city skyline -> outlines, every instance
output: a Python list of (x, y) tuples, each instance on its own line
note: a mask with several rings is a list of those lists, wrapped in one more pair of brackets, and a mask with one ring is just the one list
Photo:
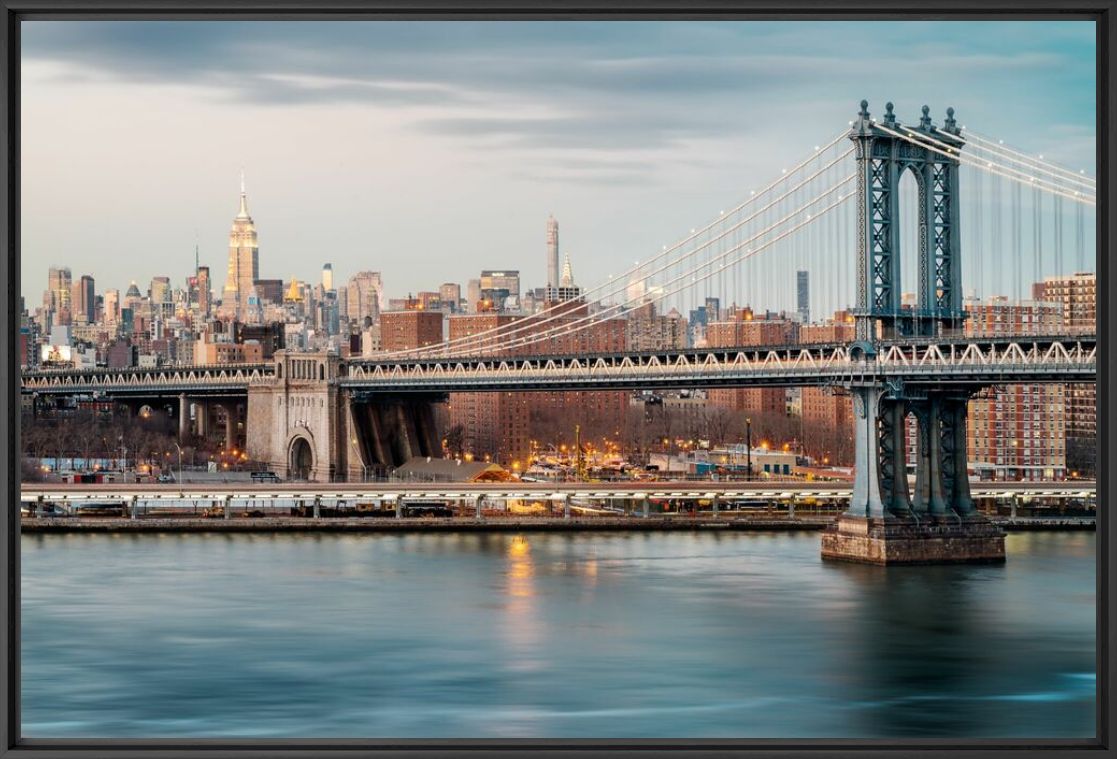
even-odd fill
[[(938, 111), (950, 104), (984, 131), (1093, 173), (1093, 26), (1082, 21), (1034, 26), (1001, 22), (844, 24), (841, 41), (874, 40), (875, 49), (916, 44), (943, 57), (924, 74), (902, 61), (885, 76), (925, 82), (926, 97), (896, 98), (897, 85), (839, 86), (843, 80), (864, 81), (855, 62), (815, 83), (794, 65), (783, 71), (772, 48), (813, 46), (815, 63), (842, 47), (824, 24), (781, 24), (575, 24), (469, 25), (478, 35), (447, 45), (444, 24), (398, 24), (386, 35), (382, 24), (350, 25), (327, 57), (324, 25), (174, 23), (180, 43), (167, 52), (164, 26), (154, 22), (37, 22), (24, 25), (23, 293), (30, 304), (37, 302), (49, 265), (62, 265), (115, 289), (167, 273), (178, 288), (193, 269), (196, 243), (204, 266), (223, 272), (236, 176), (244, 165), (260, 231), (260, 276), (315, 282), (322, 263), (333, 263), (342, 282), (361, 270), (381, 271), (393, 294), (418, 291), (435, 279), (465, 283), (482, 267), (519, 269), (526, 288), (546, 285), (544, 227), (548, 213), (563, 221), (563, 246), (584, 284), (595, 284), (707, 218), (712, 199), (739, 198), (850, 117), (858, 97), (895, 98), (900, 116), (913, 119), (922, 100)], [(248, 33), (257, 49), (286, 45), (301, 53), (284, 73), (269, 72), (234, 44)], [(107, 99), (110, 106), (60, 143), (51, 116)], [(169, 95), (189, 105), (190, 139), (156, 105)], [(999, 86), (1023, 75), (1034, 85), (1004, 103), (994, 96)], [(530, 65), (516, 75), (493, 72), (531, 43)], [(688, 107), (649, 123), (650, 106), (667, 96)], [(98, 167), (114, 163), (112, 192), (93, 192)], [(697, 96), (718, 104), (722, 119), (694, 112)], [(131, 154), (114, 149), (114, 139), (146, 135)], [(721, 59), (733, 73), (696, 87)], [(461, 66), (481, 40), (491, 52), (474, 66)], [(372, 44), (378, 55), (362, 69), (354, 61)], [(579, 51), (575, 66), (558, 66), (571, 49)], [(416, 52), (437, 44), (440, 55), (426, 58)], [(751, 67), (769, 78), (739, 76)]]

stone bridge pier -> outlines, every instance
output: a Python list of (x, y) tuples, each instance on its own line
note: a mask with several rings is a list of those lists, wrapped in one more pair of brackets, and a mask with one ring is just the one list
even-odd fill
[[(969, 487), (966, 445), (966, 410), (971, 390), (944, 388), (905, 392), (902, 386), (867, 383), (849, 388), (854, 400), (856, 471), (850, 507), (822, 537), (822, 558), (877, 564), (1004, 562), (1004, 533), (976, 511)], [(914, 493), (908, 482), (906, 432), (909, 416), (915, 417), (916, 437)]]
[(383, 474), (414, 456), (441, 456), (441, 439), (434, 421), (433, 404), (445, 398), (445, 394), (383, 394), (354, 392), (342, 385), (347, 366), (333, 353), (290, 353), (277, 351), (274, 376), (254, 381), (248, 391), (246, 451), (251, 459), (264, 462), (284, 479), (327, 482), (365, 479)]

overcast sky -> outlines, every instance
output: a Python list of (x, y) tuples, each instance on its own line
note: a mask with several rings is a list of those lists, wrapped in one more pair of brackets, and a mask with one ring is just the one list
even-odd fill
[(180, 288), (193, 269), (195, 241), (219, 291), (224, 282), (229, 227), (236, 212), (242, 166), (259, 235), (261, 277), (318, 281), (321, 264), (332, 261), (337, 281), (363, 269), (381, 270), (392, 297), (477, 276), (481, 268), (520, 268), (525, 287), (545, 284), (545, 219), (554, 213), (578, 283), (590, 286), (677, 239), (843, 130), (866, 97), (875, 115), (892, 99), (899, 119), (914, 123), (924, 102), (938, 123), (950, 104), (963, 125), (1094, 175), (1096, 34), (1092, 22), (44, 22), (22, 23), (22, 288), (31, 308), (38, 304), (52, 263), (95, 276), (98, 292), (165, 274)]

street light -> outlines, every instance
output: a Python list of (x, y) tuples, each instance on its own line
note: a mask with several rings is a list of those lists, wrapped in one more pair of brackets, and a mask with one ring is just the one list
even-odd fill
[(746, 418), (746, 461), (747, 471), (746, 478), (751, 481), (752, 478), (751, 445), (751, 418)]

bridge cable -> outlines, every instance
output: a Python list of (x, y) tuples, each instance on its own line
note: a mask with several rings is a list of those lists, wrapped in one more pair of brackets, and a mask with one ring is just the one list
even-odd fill
[[(665, 245), (662, 250), (642, 265), (640, 262), (620, 275), (583, 292), (582, 297), (593, 295), (602, 291), (611, 292), (610, 288), (613, 282), (618, 282), (623, 289), (631, 277), (638, 276), (643, 268), (677, 251), (698, 238), (700, 234), (696, 231), (669, 247)], [(726, 216), (733, 216), (761, 199), (791, 179), (814, 160), (815, 154), (809, 158), (800, 162), (778, 178), (759, 190), (750, 192), (750, 197), (726, 213)], [(491, 333), (504, 330), (507, 324), (487, 329), (473, 335), (446, 341), (431, 346), (404, 350), (381, 354), (385, 357), (429, 353)], [(563, 314), (569, 310), (569, 302), (558, 302), (531, 316), (535, 317), (558, 313)], [(826, 151), (848, 138), (848, 132), (843, 132), (826, 144), (821, 150)], [(703, 230), (719, 225), (723, 222), (723, 217), (720, 217), (706, 225)], [(852, 152), (851, 148), (844, 153), (842, 157)], [(692, 254), (689, 250), (684, 256)]]
[[(823, 212), (810, 213), (810, 209), (855, 179), (853, 174), (835, 186), (829, 188), (813, 199), (727, 251), (723, 257), (745, 248), (745, 253), (729, 263), (721, 263), (722, 267), (741, 262), (755, 256), (790, 235), (790, 230), (754, 247), (747, 247), (777, 230), (789, 222), (806, 215), (804, 221), (793, 227), (791, 231), (796, 231), (819, 217)], [(580, 318), (570, 323), (494, 345), (490, 349), (509, 350), (581, 331), (598, 322), (614, 317), (620, 309), (628, 305), (627, 301), (620, 304), (610, 305), (595, 313)], [(717, 273), (716, 268), (702, 273), (703, 265), (683, 272), (668, 280), (652, 299), (658, 301), (675, 294), (689, 285), (687, 278), (691, 277), (691, 282), (705, 281)], [(849, 195), (841, 197), (839, 201), (822, 210), (826, 212), (846, 199)]]
[[(458, 338), (422, 348), (411, 349), (383, 354), (377, 358), (383, 358), (408, 354), (417, 355), (432, 354), (444, 349), (465, 343), (471, 345), (477, 344), (482, 345), (495, 339), (538, 329), (542, 325), (565, 317), (570, 308), (569, 303), (564, 303), (563, 313), (556, 314), (540, 319), (541, 314), (536, 314), (509, 325), (481, 331), (475, 334)], [(791, 195), (794, 191), (824, 174), (824, 170), (820, 170), (803, 179), (790, 190), (765, 204), (759, 211), (755, 211), (729, 229), (738, 229), (755, 220)], [(649, 279), (691, 259), (695, 254), (707, 248), (711, 242), (708, 240), (697, 248), (685, 251), (677, 258), (662, 265), (644, 275)], [(628, 271), (637, 271), (675, 251), (679, 246), (656, 255), (651, 261)], [(826, 168), (838, 164), (854, 152), (851, 147), (829, 163)], [(603, 289), (600, 286), (584, 292), (582, 297)], [(687, 240), (693, 240), (698, 234), (692, 234)], [(727, 233), (723, 232), (717, 239), (720, 239)]]

